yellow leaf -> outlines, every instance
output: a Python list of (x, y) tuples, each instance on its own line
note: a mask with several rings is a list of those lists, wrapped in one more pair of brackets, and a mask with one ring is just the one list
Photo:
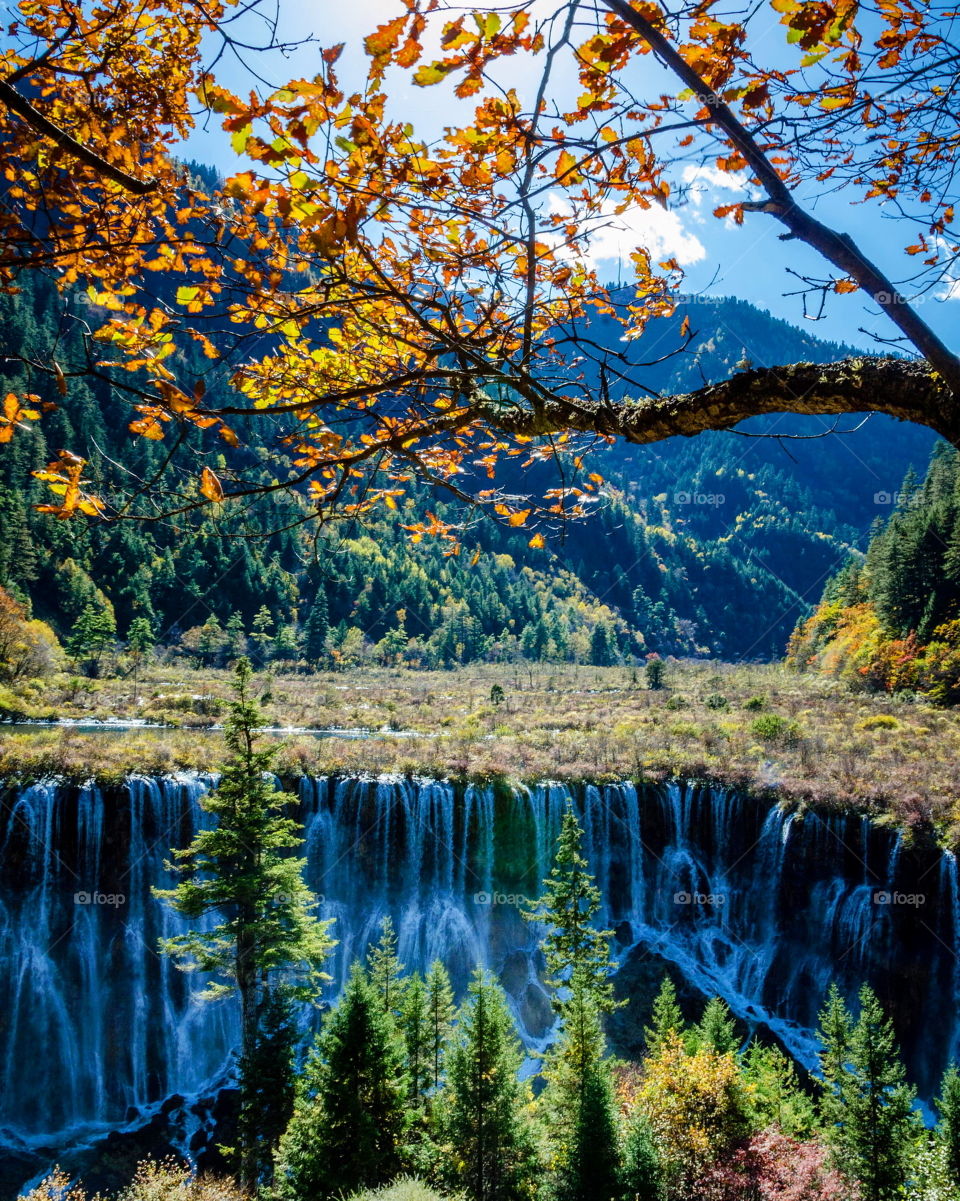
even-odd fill
[(433, 85), (442, 81), (450, 71), (443, 63), (437, 63), (422, 66), (414, 73), (413, 82), (418, 86), (424, 87)]
[[(560, 179), (569, 174), (576, 165), (576, 159), (570, 152), (563, 150), (559, 156), (555, 170), (555, 178)], [(576, 180), (571, 180), (571, 182), (576, 182)]]
[(515, 527), (522, 526), (526, 521), (532, 511), (531, 508), (513, 513), (509, 517), (508, 522), (511, 527)]
[(202, 472), (201, 476), (200, 491), (204, 497), (213, 502), (217, 503), (222, 501), (224, 495), (222, 486), (217, 476), (209, 468), (205, 467)]
[(543, 534), (538, 533), (531, 538), (529, 542), (530, 547), (539, 549), (545, 547), (546, 543)]

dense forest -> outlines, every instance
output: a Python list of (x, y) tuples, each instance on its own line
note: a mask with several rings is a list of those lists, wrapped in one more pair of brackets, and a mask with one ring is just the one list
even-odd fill
[[(89, 665), (117, 640), (127, 644), (138, 618), (137, 639), (182, 654), (202, 666), (218, 665), (245, 649), (259, 660), (353, 665), (367, 660), (438, 668), (475, 660), (516, 659), (612, 663), (656, 653), (758, 659), (780, 656), (792, 628), (818, 595), (824, 579), (860, 545), (891, 479), (927, 456), (931, 434), (876, 415), (857, 433), (832, 432), (821, 418), (760, 418), (745, 429), (764, 438), (715, 433), (641, 449), (597, 443), (591, 459), (607, 483), (590, 518), (550, 533), (545, 546), (531, 545), (530, 533), (471, 512), (447, 495), (420, 483), (395, 508), (313, 530), (294, 499), (219, 506), (174, 518), (161, 518), (168, 444), (131, 434), (129, 407), (97, 372), (71, 381), (67, 401), (50, 381), (8, 359), (3, 371), (7, 388), (32, 392), (56, 408), (7, 444), (0, 468), (0, 583), (29, 616), (47, 623)], [(674, 389), (728, 374), (745, 355), (755, 362), (837, 358), (850, 348), (819, 341), (741, 302), (687, 304), (649, 330), (649, 386)], [(91, 309), (85, 294), (65, 299), (36, 272), (0, 300), (6, 353), (78, 364), (90, 353), (82, 334)], [(32, 475), (63, 445), (87, 454), (97, 489), (114, 496), (153, 480), (157, 512), (136, 520), (65, 522), (35, 510), (50, 494)], [(461, 527), (459, 546), (409, 533), (430, 512)], [(183, 373), (205, 379), (209, 397), (228, 386), (201, 354), (181, 350)], [(289, 467), (276, 452), (277, 420), (264, 418), (260, 432), (279, 479)], [(186, 438), (216, 467), (218, 460), (194, 432)], [(693, 329), (684, 350), (678, 333), (685, 317)], [(763, 624), (743, 622), (748, 611), (764, 612)], [(515, 483), (507, 467), (498, 478), (508, 492)], [(615, 337), (600, 319), (592, 335)]]
[(829, 581), (816, 612), (800, 625), (790, 641), (789, 662), (800, 668), (818, 669), (838, 676), (859, 687), (905, 694), (919, 692), (940, 703), (953, 704), (960, 698), (960, 453), (942, 441), (937, 444), (923, 482), (911, 470), (896, 496), (896, 506), (888, 521), (877, 526), (865, 556), (854, 560)]

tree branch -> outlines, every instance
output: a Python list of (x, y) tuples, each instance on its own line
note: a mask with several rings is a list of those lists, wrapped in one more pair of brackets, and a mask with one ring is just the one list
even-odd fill
[(747, 418), (764, 414), (788, 412), (805, 415), (833, 415), (871, 411), (929, 426), (954, 443), (960, 441), (960, 406), (951, 390), (928, 364), (898, 358), (851, 358), (827, 365), (804, 363), (783, 367), (758, 369), (739, 373), (727, 380), (689, 393), (650, 399), (602, 403), (579, 400), (574, 405), (557, 398), (541, 401), (537, 409), (511, 408), (479, 395), (471, 408), (473, 414), (505, 432), (525, 436), (543, 436), (571, 429), (624, 439), (635, 444), (650, 444), (677, 435), (693, 436), (707, 430), (726, 430)]
[(604, 4), (643, 38), (665, 66), (683, 82), (709, 111), (714, 122), (744, 158), (768, 198), (763, 204), (743, 206), (749, 210), (767, 212), (785, 225), (792, 236), (810, 245), (847, 276), (855, 280), (886, 313), (917, 349), (940, 373), (955, 393), (960, 396), (960, 360), (919, 316), (892, 282), (864, 254), (849, 235), (840, 234), (801, 209), (775, 168), (749, 131), (696, 70), (687, 63), (666, 36), (624, 0), (603, 0)]
[(0, 80), (0, 102), (39, 133), (50, 139), (61, 148), (93, 169), (123, 187), (126, 191), (139, 196), (146, 195), (156, 190), (157, 184), (153, 181), (140, 181), (115, 166), (52, 122), (6, 80)]

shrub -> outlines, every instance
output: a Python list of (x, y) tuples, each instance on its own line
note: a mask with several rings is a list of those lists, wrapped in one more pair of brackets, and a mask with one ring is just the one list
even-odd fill
[(706, 707), (712, 710), (723, 710), (729, 708), (729, 701), (723, 694), (713, 693), (705, 697), (703, 702)]
[(141, 1162), (132, 1181), (117, 1197), (117, 1201), (243, 1201), (243, 1195), (234, 1180), (224, 1177), (193, 1176), (186, 1166), (171, 1158), (158, 1162), (150, 1160)]
[(658, 657), (654, 657), (649, 659), (645, 667), (645, 678), (648, 689), (655, 690), (659, 690), (663, 688), (665, 675), (665, 665), (662, 659)]
[(86, 1197), (82, 1187), (72, 1182), (70, 1177), (57, 1166), (52, 1171), (26, 1194), (21, 1197), (19, 1201), (86, 1201)]
[(688, 703), (684, 697), (679, 695), (672, 695), (665, 701), (664, 708), (669, 710), (674, 711), (687, 707)]
[(444, 1195), (437, 1192), (420, 1180), (410, 1177), (403, 1177), (384, 1187), (373, 1191), (369, 1190), (353, 1194), (348, 1201), (444, 1201)]
[(795, 745), (801, 740), (802, 734), (800, 727), (797, 723), (777, 714), (764, 714), (753, 721), (750, 726), (753, 737), (768, 743), (778, 743), (788, 746)]
[(863, 731), (868, 731), (882, 729), (899, 729), (900, 723), (896, 718), (891, 715), (883, 714), (878, 714), (862, 720), (856, 724), (856, 729)]
[(766, 699), (762, 696), (757, 695), (749, 698), (743, 703), (743, 708), (748, 711), (756, 712), (764, 710), (767, 704)]

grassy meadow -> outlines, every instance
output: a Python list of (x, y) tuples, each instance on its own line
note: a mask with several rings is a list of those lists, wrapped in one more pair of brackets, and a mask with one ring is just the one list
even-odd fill
[[(796, 673), (779, 665), (729, 665), (708, 661), (669, 662), (663, 689), (648, 689), (642, 668), (554, 665), (475, 665), (447, 673), (378, 668), (327, 674), (263, 674), (257, 679), (282, 745), (279, 763), (284, 774), (386, 772), (479, 778), (586, 779), (692, 777), (715, 779), (805, 803), (852, 805), (909, 827), (934, 824), (941, 838), (952, 844), (960, 839), (960, 715), (916, 700), (852, 692), (826, 677)], [(0, 726), (0, 775), (9, 780), (51, 775), (116, 777), (132, 770), (151, 773), (212, 766), (221, 754), (220, 724), (230, 695), (231, 673), (155, 665), (135, 684), (130, 678), (94, 680), (58, 677), (41, 690), (20, 692), (21, 712), (35, 721)], [(153, 727), (113, 730), (38, 724), (42, 717), (74, 723), (141, 721)]]

